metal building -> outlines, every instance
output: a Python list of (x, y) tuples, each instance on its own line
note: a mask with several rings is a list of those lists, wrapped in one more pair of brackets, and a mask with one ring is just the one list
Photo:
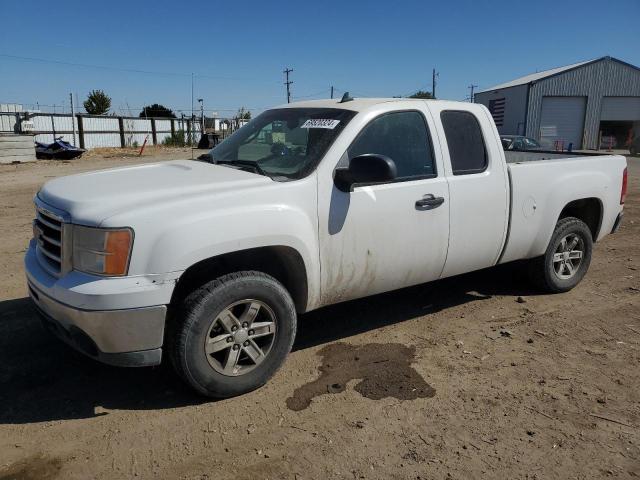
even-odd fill
[(488, 107), (501, 134), (524, 135), (537, 139), (547, 148), (561, 147), (568, 148), (570, 143), (574, 149), (626, 148), (630, 139), (640, 135), (640, 68), (608, 56), (536, 73), (481, 91), (474, 95), (474, 101)]

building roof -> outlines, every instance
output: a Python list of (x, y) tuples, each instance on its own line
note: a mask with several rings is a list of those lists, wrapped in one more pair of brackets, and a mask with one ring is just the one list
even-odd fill
[(608, 59), (628, 66), (639, 71), (640, 71), (640, 68), (636, 66), (612, 57), (606, 56), (598, 58), (576, 63), (569, 65), (538, 72), (514, 79), (514, 80), (485, 89), (479, 91), (476, 93), (480, 93), (513, 87), (520, 85), (524, 85), (568, 71), (588, 64), (602, 61)]
[(570, 70), (595, 61), (595, 59), (581, 62), (534, 73), (524, 76), (515, 79), (477, 92), (479, 93), (501, 89), (528, 84), (532, 82)]

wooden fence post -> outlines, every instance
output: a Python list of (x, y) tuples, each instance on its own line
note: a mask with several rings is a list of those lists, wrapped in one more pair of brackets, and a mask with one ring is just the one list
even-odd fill
[(125, 148), (125, 139), (124, 124), (123, 117), (118, 117), (119, 131), (120, 138), (121, 148)]
[(157, 145), (157, 135), (155, 118), (151, 118), (151, 123), (152, 137), (153, 145)]
[(85, 147), (84, 129), (83, 124), (83, 118), (82, 116), (78, 114), (76, 118), (77, 118), (78, 129), (79, 139), (79, 144), (80, 148), (84, 149)]
[(175, 126), (174, 119), (172, 119), (170, 120), (171, 130), (171, 134), (173, 138), (175, 135)]

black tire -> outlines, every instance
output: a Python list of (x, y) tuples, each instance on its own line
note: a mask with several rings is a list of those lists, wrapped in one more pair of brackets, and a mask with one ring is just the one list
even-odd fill
[[(226, 275), (210, 282), (193, 292), (180, 304), (172, 318), (167, 340), (168, 353), (175, 370), (184, 381), (202, 395), (217, 398), (224, 398), (240, 395), (258, 388), (266, 383), (276, 372), (283, 363), (293, 344), (295, 338), (297, 322), (295, 306), (291, 297), (283, 285), (272, 277), (263, 273), (254, 271), (244, 271)], [(246, 373), (236, 376), (226, 375), (218, 371), (212, 366), (204, 347), (206, 340), (212, 336), (211, 329), (219, 315), (235, 303), (246, 299), (256, 300), (266, 306), (267, 313), (274, 319), (275, 328), (270, 349), (264, 356), (262, 361)], [(245, 355), (245, 361), (250, 360)]]
[[(567, 217), (559, 220), (550, 241), (545, 254), (530, 261), (530, 276), (534, 284), (542, 290), (553, 293), (559, 293), (568, 291), (575, 287), (584, 277), (589, 267), (592, 255), (593, 241), (590, 229), (583, 221), (574, 217)], [(574, 273), (568, 278), (562, 278), (557, 272), (558, 264), (554, 264), (554, 257), (563, 239), (574, 235), (580, 239), (582, 250), (582, 258)], [(566, 273), (568, 269), (561, 272)]]

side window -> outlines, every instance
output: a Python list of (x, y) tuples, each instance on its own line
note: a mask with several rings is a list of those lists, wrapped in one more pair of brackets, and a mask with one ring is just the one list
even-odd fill
[(365, 126), (348, 150), (349, 159), (365, 154), (377, 154), (387, 156), (395, 162), (398, 173), (398, 179), (417, 177), (435, 176), (436, 172), (429, 133), (424, 118), (419, 112), (412, 111), (396, 112), (382, 115)]
[(461, 175), (479, 173), (485, 170), (487, 166), (487, 155), (481, 128), (475, 116), (469, 112), (463, 111), (443, 111), (441, 114), (441, 119), (444, 129), (451, 160), (453, 173), (455, 175)]

